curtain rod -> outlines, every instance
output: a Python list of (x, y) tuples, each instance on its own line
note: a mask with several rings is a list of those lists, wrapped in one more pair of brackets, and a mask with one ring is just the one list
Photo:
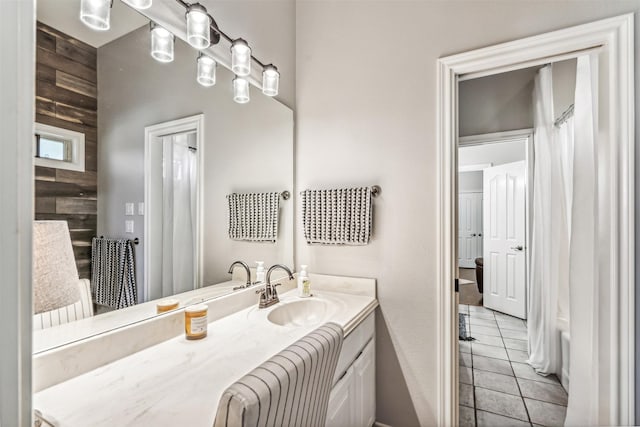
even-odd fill
[(554, 122), (554, 126), (558, 127), (565, 123), (569, 118), (573, 116), (574, 112), (574, 104), (571, 104)]

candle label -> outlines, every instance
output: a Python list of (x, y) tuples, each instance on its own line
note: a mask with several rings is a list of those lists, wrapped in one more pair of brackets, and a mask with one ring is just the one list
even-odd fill
[(190, 319), (191, 323), (191, 334), (195, 334), (195, 335), (203, 333), (207, 331), (207, 316), (202, 316), (204, 317), (195, 317)]

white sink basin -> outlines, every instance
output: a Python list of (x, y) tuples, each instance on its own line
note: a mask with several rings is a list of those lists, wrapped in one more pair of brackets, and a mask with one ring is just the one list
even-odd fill
[(293, 301), (275, 308), (269, 313), (267, 317), (269, 321), (275, 324), (283, 326), (311, 326), (318, 325), (324, 322), (328, 319), (330, 310), (329, 304), (325, 301), (312, 298), (308, 299)]

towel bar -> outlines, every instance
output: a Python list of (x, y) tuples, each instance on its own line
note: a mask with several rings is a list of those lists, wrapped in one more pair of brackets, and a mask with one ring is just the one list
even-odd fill
[[(380, 195), (382, 190), (380, 186), (378, 185), (373, 185), (371, 188), (371, 193), (373, 197), (376, 197)], [(299, 193), (302, 194), (302, 193), (303, 192)]]

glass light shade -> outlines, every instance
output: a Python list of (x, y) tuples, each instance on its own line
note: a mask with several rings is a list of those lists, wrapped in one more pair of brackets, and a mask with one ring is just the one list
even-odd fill
[(249, 75), (251, 70), (251, 50), (247, 42), (242, 39), (235, 39), (231, 46), (232, 64), (231, 68), (233, 73), (234, 73), (238, 76), (244, 77)]
[(262, 91), (264, 95), (271, 96), (275, 96), (278, 94), (279, 84), (279, 73), (276, 67), (270, 64), (264, 67), (262, 75), (263, 78), (262, 83)]
[(207, 13), (206, 9), (201, 5), (196, 3), (188, 7), (186, 15), (187, 25), (187, 42), (193, 47), (197, 49), (206, 49), (210, 44), (210, 31), (211, 20)]
[(141, 10), (148, 9), (152, 4), (152, 0), (122, 0), (124, 3), (134, 8)]
[(152, 22), (151, 27), (151, 56), (158, 61), (167, 63), (173, 61), (174, 57), (174, 35), (164, 28)]
[(248, 103), (250, 99), (249, 84), (248, 80), (244, 78), (240, 77), (233, 78), (233, 85), (234, 101), (241, 104)]
[(217, 64), (215, 60), (210, 57), (205, 55), (201, 53), (198, 58), (197, 63), (197, 79), (198, 83), (202, 85), (207, 87), (215, 85), (216, 81), (216, 72)]
[(80, 20), (90, 28), (95, 30), (102, 31), (110, 30), (110, 22), (111, 0), (81, 0)]

